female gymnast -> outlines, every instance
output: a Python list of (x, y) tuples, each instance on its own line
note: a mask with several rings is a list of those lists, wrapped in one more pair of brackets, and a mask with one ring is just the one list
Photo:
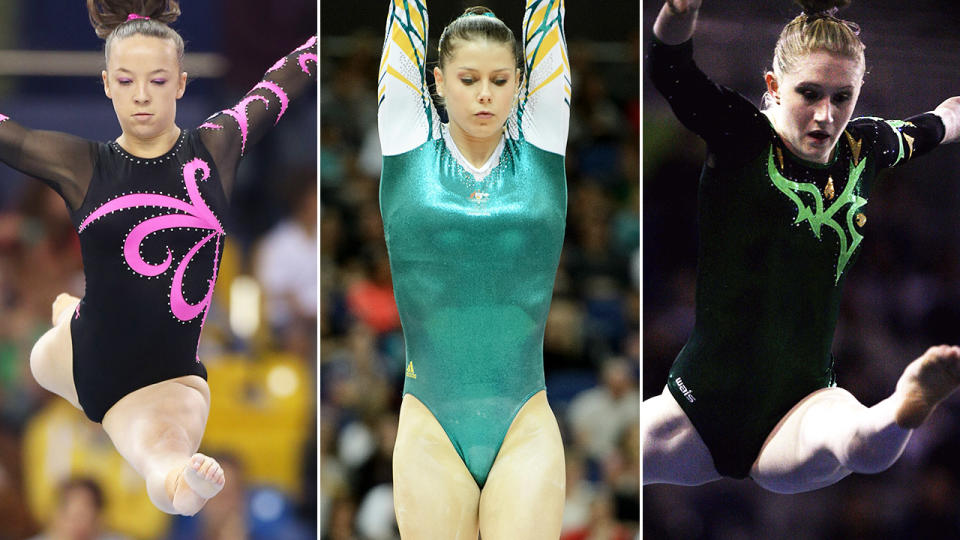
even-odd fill
[(446, 106), (449, 122), (441, 124), (425, 80), (428, 17), (425, 2), (391, 0), (379, 77), (379, 132), (383, 155), (380, 202), (396, 297), (406, 341), (405, 384), (393, 461), (395, 512), (404, 539), (476, 538), (479, 530), (485, 540), (559, 538), (564, 497), (564, 458), (558, 425), (545, 395), (542, 340), (564, 233), (566, 201), (564, 158), (569, 116), (570, 80), (563, 26), (563, 0), (527, 0), (523, 26), (524, 55), (509, 28), (485, 7), (470, 8), (447, 26), (440, 37), (438, 66), (434, 70), (437, 94)]
[(960, 97), (948, 98), (933, 111), (901, 121), (851, 117), (864, 81), (864, 50), (856, 25), (835, 16), (849, 1), (801, 0), (802, 14), (785, 26), (776, 45), (772, 71), (766, 73), (766, 109), (759, 109), (734, 92), (711, 82), (693, 62), (691, 40), (701, 0), (668, 0), (657, 17), (650, 57), (651, 77), (682, 123), (707, 141), (708, 154), (699, 185), (699, 245), (694, 332), (672, 365), (664, 393), (643, 403), (641, 412), (644, 443), (644, 483), (701, 484), (725, 477), (750, 478), (769, 491), (797, 493), (831, 485), (853, 472), (874, 473), (887, 469), (899, 458), (912, 432), (960, 382), (960, 347), (934, 346), (906, 367), (891, 396), (871, 408), (864, 407), (849, 392), (836, 387), (830, 350), (844, 281), (864, 233), (869, 193), (877, 173), (960, 138)]
[(27, 129), (0, 114), (0, 161), (41, 180), (62, 195), (79, 234), (86, 284), (83, 300), (62, 293), (53, 304), (53, 327), (40, 338), (31, 352), (30, 367), (39, 384), (82, 410), (92, 421), (101, 423), (120, 454), (144, 477), (150, 500), (164, 513), (193, 515), (224, 486), (225, 476), (215, 460), (197, 453), (211, 404), (205, 369), (197, 356), (198, 340), (210, 304), (225, 232), (222, 224), (240, 157), (282, 117), (290, 101), (311, 87), (316, 66), (315, 37), (276, 63), (238, 105), (214, 115), (195, 130), (182, 129), (175, 124), (176, 102), (184, 94), (187, 75), (182, 68), (184, 42), (168, 25), (181, 13), (176, 0), (87, 0), (90, 19), (99, 37), (105, 38), (106, 69), (102, 73), (104, 93), (112, 100), (122, 132), (114, 142), (98, 143), (61, 133)]

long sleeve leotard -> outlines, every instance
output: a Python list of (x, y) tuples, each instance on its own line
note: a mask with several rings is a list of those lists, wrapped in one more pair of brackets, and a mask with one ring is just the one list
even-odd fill
[(130, 155), (115, 142), (99, 143), (60, 133), (28, 129), (0, 115), (0, 161), (46, 183), (63, 197), (79, 235), (85, 279), (85, 293), (71, 320), (74, 380), (81, 406), (89, 419), (99, 422), (110, 407), (128, 393), (154, 383), (186, 375), (207, 376), (197, 354), (200, 333), (209, 308), (223, 246), (223, 218), (239, 160), (245, 152), (273, 126), (286, 111), (290, 101), (312, 86), (317, 63), (315, 37), (271, 67), (264, 77), (234, 108), (218, 112), (194, 130), (183, 130), (172, 150), (151, 160)]
[(868, 195), (878, 172), (929, 151), (943, 139), (944, 127), (938, 116), (924, 113), (903, 121), (860, 118), (850, 121), (841, 137), (828, 164), (809, 163), (792, 154), (757, 107), (736, 93), (710, 81), (693, 62), (691, 42), (672, 47), (655, 40), (648, 56), (651, 77), (656, 87), (666, 98), (680, 121), (707, 141), (708, 154), (699, 183), (698, 202), (699, 241), (694, 331), (672, 366), (667, 385), (711, 450), (718, 471), (726, 476), (745, 477), (770, 431), (792, 406), (814, 390), (833, 384), (831, 348), (843, 284), (867, 229)]
[(542, 340), (564, 233), (566, 198), (564, 162), (570, 99), (570, 78), (563, 27), (564, 6), (561, 0), (527, 0), (523, 28), (526, 73), (517, 110), (512, 112), (499, 145), (483, 168), (472, 167), (462, 156), (438, 118), (425, 82), (428, 11), (423, 0), (392, 0), (390, 4), (379, 76), (378, 120), (383, 159), (380, 201), (395, 293), (406, 342), (404, 393), (414, 394), (434, 414), (479, 485), (483, 485), (511, 421), (528, 398), (544, 388)]

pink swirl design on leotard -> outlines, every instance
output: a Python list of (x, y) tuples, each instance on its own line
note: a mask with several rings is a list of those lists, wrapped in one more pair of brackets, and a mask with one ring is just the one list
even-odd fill
[(200, 158), (195, 158), (183, 167), (184, 183), (190, 199), (189, 203), (170, 196), (142, 193), (136, 193), (122, 196), (107, 202), (94, 211), (80, 224), (79, 232), (83, 232), (87, 227), (100, 218), (112, 212), (144, 206), (158, 207), (183, 212), (167, 214), (144, 220), (132, 229), (124, 241), (124, 257), (131, 269), (144, 276), (151, 277), (164, 273), (172, 264), (172, 251), (167, 247), (167, 258), (159, 264), (151, 264), (143, 259), (139, 250), (141, 244), (148, 235), (166, 229), (189, 227), (213, 231), (194, 245), (185, 255), (178, 265), (173, 276), (170, 293), (170, 305), (172, 313), (181, 321), (191, 321), (203, 311), (205, 320), (205, 313), (211, 301), (218, 267), (217, 255), (214, 256), (213, 271), (206, 295), (198, 304), (189, 304), (183, 296), (182, 283), (187, 267), (197, 252), (216, 236), (216, 253), (219, 253), (220, 238), (226, 234), (221, 224), (200, 194), (197, 184), (199, 171), (201, 181), (210, 178), (210, 166)]
[(265, 72), (268, 74), (281, 68), (285, 65), (287, 61), (287, 57), (284, 57), (280, 59), (273, 65)]
[(0, 123), (2, 123), (7, 120), (9, 119), (9, 117), (5, 115), (1, 114), (0, 115)]
[(294, 52), (298, 52), (304, 50), (313, 46), (317, 41), (317, 37), (315, 36), (310, 37), (305, 43), (298, 48), (293, 51)]
[(263, 96), (257, 95), (249, 95), (238, 103), (234, 108), (224, 110), (221, 112), (234, 118), (238, 124), (239, 129), (241, 133), (241, 156), (245, 151), (245, 146), (248, 134), (248, 120), (246, 110), (247, 106), (254, 101), (262, 101), (267, 109), (269, 106), (269, 100)]
[[(267, 110), (270, 106), (269, 100), (262, 95), (247, 93), (249, 94), (233, 108), (223, 110), (209, 118), (222, 114), (233, 117), (236, 121), (241, 134), (241, 155), (245, 154), (245, 146), (248, 138), (249, 126), (247, 107), (254, 101), (262, 101)], [(263, 80), (252, 88), (250, 93), (260, 89), (266, 89), (273, 93), (280, 102), (280, 109), (275, 120), (275, 125), (285, 113), (289, 104), (289, 98), (285, 91), (275, 81)], [(308, 61), (313, 61), (316, 67), (318, 60), (316, 53), (303, 53), (298, 56), (297, 62), (303, 72), (311, 75), (307, 65)], [(315, 35), (302, 46), (294, 50), (291, 55), (314, 46), (317, 40)], [(287, 62), (287, 57), (283, 57), (267, 70), (267, 74), (282, 68)], [(219, 130), (224, 127), (206, 120), (199, 128)]]
[[(313, 60), (316, 65), (317, 59), (316, 54), (306, 53), (298, 56), (298, 63), (303, 71), (309, 74), (309, 72), (306, 67), (306, 61)], [(316, 36), (313, 36), (305, 43), (290, 53), (293, 54), (305, 50), (313, 46), (317, 40)], [(268, 74), (281, 68), (287, 63), (287, 57), (283, 57), (277, 61), (274, 65), (269, 68), (266, 72)]]
[(307, 62), (312, 60), (316, 66), (318, 59), (316, 54), (312, 53), (303, 53), (298, 56), (298, 63), (304, 73), (311, 75), (310, 71), (307, 67)]
[(275, 125), (277, 124), (288, 108), (289, 103), (289, 99), (285, 91), (280, 86), (273, 82), (264, 80), (257, 84), (250, 92), (262, 88), (267, 89), (274, 93), (278, 98), (281, 105), (280, 110), (275, 121)]
[[(238, 125), (241, 135), (241, 156), (245, 151), (245, 145), (247, 141), (249, 128), (249, 123), (247, 113), (247, 108), (249, 104), (255, 101), (259, 101), (263, 102), (265, 108), (269, 110), (270, 104), (269, 100), (264, 96), (257, 94), (250, 94), (242, 100), (233, 108), (224, 110), (219, 114), (225, 114), (235, 119)], [(265, 89), (271, 91), (277, 98), (280, 102), (280, 109), (276, 119), (275, 124), (278, 122), (285, 112), (289, 104), (289, 99), (285, 91), (278, 85), (271, 81), (262, 81), (250, 90), (252, 92), (259, 89)], [(222, 126), (210, 122), (206, 122), (200, 126), (201, 128), (222, 129)]]

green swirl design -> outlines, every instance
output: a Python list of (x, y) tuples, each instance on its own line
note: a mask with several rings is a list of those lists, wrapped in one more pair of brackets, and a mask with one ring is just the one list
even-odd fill
[[(861, 159), (859, 164), (850, 168), (844, 191), (826, 209), (822, 195), (814, 184), (794, 182), (783, 176), (775, 165), (773, 145), (770, 146), (767, 167), (769, 177), (774, 185), (792, 201), (796, 204), (798, 211), (794, 224), (798, 224), (804, 221), (808, 222), (816, 239), (821, 239), (821, 227), (825, 226), (837, 233), (840, 246), (834, 284), (838, 282), (850, 258), (864, 237), (855, 229), (854, 219), (858, 209), (866, 204), (867, 200), (855, 193), (855, 188), (866, 165), (866, 159)], [(814, 199), (814, 209), (801, 199), (800, 193), (807, 193)], [(845, 205), (849, 205), (842, 225), (835, 216)]]

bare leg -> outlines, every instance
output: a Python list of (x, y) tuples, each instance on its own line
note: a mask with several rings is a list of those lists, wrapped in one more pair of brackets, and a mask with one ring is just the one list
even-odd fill
[(720, 479), (721, 475), (716, 471), (710, 452), (692, 424), (666, 387), (662, 394), (646, 400), (641, 406), (641, 424), (643, 447), (643, 484), (664, 483), (683, 485), (699, 485)]
[(565, 495), (565, 468), (563, 446), (557, 422), (547, 400), (545, 391), (540, 391), (527, 401), (512, 422), (480, 496), (479, 515), (481, 535), (484, 540), (536, 539), (555, 540), (560, 536)]
[(751, 477), (764, 488), (781, 493), (794, 493), (813, 490), (833, 484), (853, 472), (876, 473), (888, 469), (901, 455), (915, 426), (919, 426), (936, 405), (960, 382), (960, 348), (942, 346), (932, 348), (908, 366), (901, 378), (893, 395), (871, 408), (864, 407), (847, 391), (837, 388), (828, 388), (812, 393), (789, 411), (767, 439), (751, 472)]
[(465, 540), (476, 540), (478, 533), (478, 508), (480, 497), (480, 489), (442, 428), (430, 411), (414, 396), (406, 394), (402, 401), (396, 442), (393, 455), (394, 505), (401, 537), (405, 540), (432, 540), (436, 539)]
[[(136, 390), (119, 401), (104, 415), (103, 426), (119, 452), (146, 480), (148, 494), (155, 505), (167, 513), (193, 515), (221, 489), (224, 482), (223, 473), (216, 461), (196, 452), (203, 434), (209, 409), (209, 387), (201, 377), (189, 376), (160, 383)], [(80, 299), (61, 293), (53, 303), (52, 316), (54, 327), (43, 335), (33, 347), (30, 360), (31, 370), (38, 383), (46, 389), (60, 396), (81, 410), (73, 377), (71, 321)]]
[(160, 510), (172, 514), (193, 515), (224, 486), (225, 478), (220, 465), (213, 459), (197, 453), (204, 430), (209, 410), (209, 388), (202, 378), (192, 375), (161, 382), (137, 390), (124, 397), (108, 410), (103, 420), (103, 426), (121, 455), (144, 477), (149, 498)]
[(73, 377), (72, 344), (70, 324), (74, 311), (79, 303), (79, 299), (64, 293), (57, 297), (52, 306), (52, 321), (55, 326), (42, 335), (31, 351), (30, 362), (31, 371), (36, 381), (45, 389), (62, 397), (78, 409), (81, 409), (78, 399)]

